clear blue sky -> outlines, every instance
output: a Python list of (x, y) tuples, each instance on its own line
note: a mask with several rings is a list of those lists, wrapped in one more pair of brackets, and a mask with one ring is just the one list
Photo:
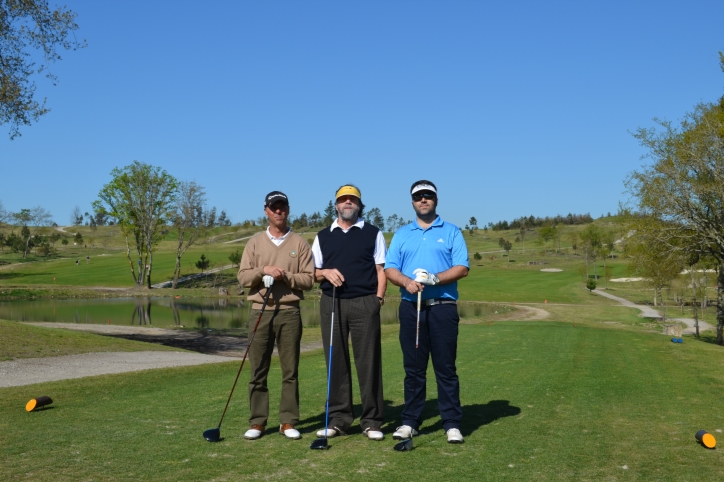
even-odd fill
[(653, 126), (652, 117), (679, 119), (699, 101), (714, 101), (724, 94), (724, 75), (719, 68), (717, 51), (724, 50), (724, 1), (210, 1), (206, 2), (63, 0), (78, 15), (79, 37), (87, 39), (88, 49), (68, 53), (52, 68), (61, 80), (55, 87), (38, 77), (38, 96), (47, 96), (52, 112), (10, 142), (5, 126), (0, 131), (0, 199), (9, 211), (40, 205), (49, 210), (59, 224), (66, 225), (75, 204), (87, 211), (113, 168), (136, 160), (160, 166), (181, 180), (195, 181), (206, 187), (209, 204), (225, 210), (234, 221), (261, 216), (263, 196), (276, 188), (290, 195), (292, 215), (323, 210), (339, 185), (352, 181), (361, 187), (365, 204), (408, 219), (413, 215), (408, 195), (411, 182), (425, 177), (439, 185), (439, 215), (462, 226), (474, 215), (480, 224), (532, 214), (536, 216), (590, 212), (593, 217), (617, 210), (618, 202), (626, 198), (622, 181), (627, 173), (641, 165), (641, 149), (629, 133), (640, 126)]

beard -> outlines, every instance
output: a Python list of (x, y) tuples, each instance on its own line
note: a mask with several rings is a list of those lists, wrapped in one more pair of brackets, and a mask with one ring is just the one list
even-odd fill
[(358, 214), (360, 210), (358, 206), (354, 206), (353, 208), (342, 208), (337, 210), (339, 217), (344, 220), (348, 222), (352, 221), (356, 221), (358, 218)]

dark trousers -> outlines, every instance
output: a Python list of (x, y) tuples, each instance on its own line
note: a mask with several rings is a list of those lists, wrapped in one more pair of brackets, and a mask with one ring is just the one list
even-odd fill
[[(269, 412), (269, 397), (267, 382), (274, 346), (276, 342), (282, 374), (282, 384), (279, 417), (280, 424), (289, 423), (295, 426), (299, 420), (298, 368), (300, 355), (300, 342), (302, 334), (302, 324), (299, 307), (284, 309), (266, 309), (260, 321), (248, 355), (251, 366), (251, 373), (248, 389), (250, 404), (250, 424), (266, 426)], [(250, 320), (249, 334), (251, 335), (259, 315), (259, 310), (253, 310)]]
[[(384, 419), (384, 406), (382, 376), (380, 318), (380, 306), (376, 294), (349, 299), (337, 298), (334, 316), (334, 333), (329, 413), (330, 426), (347, 432), (355, 417), (353, 410), (351, 368), (349, 345), (348, 341), (351, 337), (354, 358), (360, 390), (362, 409), (360, 425), (363, 430), (370, 427), (380, 428)], [(320, 301), (321, 327), (327, 367), (329, 367), (330, 328), (332, 309), (332, 297), (323, 294)]]
[(415, 349), (417, 310), (416, 303), (402, 300), (399, 309), (400, 331), (399, 335), (403, 356), (403, 363), (406, 376), (404, 383), (405, 407), (402, 413), (402, 424), (418, 430), (422, 422), (421, 418), (426, 398), (426, 373), (429, 359), (431, 355), (438, 389), (438, 407), (444, 429), (459, 428), (462, 416), (462, 409), (459, 396), (459, 381), (456, 371), (456, 356), (459, 318), (456, 304), (444, 304), (422, 307), (420, 315), (419, 346)]

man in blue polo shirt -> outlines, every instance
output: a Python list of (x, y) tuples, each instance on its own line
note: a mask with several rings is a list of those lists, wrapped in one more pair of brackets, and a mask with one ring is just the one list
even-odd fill
[[(389, 281), (400, 287), (402, 300), (399, 309), (400, 331), (400, 343), (403, 351), (405, 407), (402, 413), (402, 424), (393, 435), (394, 439), (407, 439), (417, 434), (422, 421), (421, 417), (426, 397), (426, 375), (428, 360), (431, 354), (438, 388), (438, 406), (448, 443), (464, 443), (460, 429), (462, 411), (459, 394), (459, 381), (455, 367), (459, 319), (456, 303), (458, 297), (457, 280), (467, 276), (469, 269), (467, 247), (460, 229), (455, 225), (442, 221), (436, 212), (438, 201), (436, 186), (431, 181), (419, 180), (411, 186), (412, 205), (416, 213), (416, 221), (399, 229), (391, 241), (385, 264), (385, 273)], [(423, 301), (420, 316), (419, 345), (416, 349), (417, 301), (418, 292), (422, 292)]]

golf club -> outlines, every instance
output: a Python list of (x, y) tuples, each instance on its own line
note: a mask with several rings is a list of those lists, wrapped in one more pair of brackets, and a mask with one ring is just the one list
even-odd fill
[(329, 424), (329, 411), (330, 395), (331, 377), (332, 365), (333, 343), (334, 321), (336, 286), (333, 286), (331, 323), (330, 332), (329, 361), (328, 368), (328, 382), (326, 404), (325, 429), (325, 434), (324, 438), (315, 439), (310, 446), (310, 449), (325, 450), (329, 448), (328, 444)]
[[(421, 311), (421, 300), (422, 292), (418, 290), (417, 309), (416, 338), (415, 343), (415, 363), (413, 383), (413, 389), (410, 404), (414, 402), (417, 382), (417, 359), (419, 340), (420, 313)], [(400, 442), (394, 446), (394, 451), (411, 451), (413, 448), (413, 431), (411, 428), (410, 434), (410, 438)]]
[(230, 401), (232, 397), (234, 390), (248, 354), (250, 347), (252, 343), (260, 321), (268, 301), (270, 295), (272, 291), (271, 287), (268, 287), (261, 309), (253, 331), (250, 336), (248, 344), (235, 380), (228, 398), (221, 418), (217, 427), (215, 428), (209, 429), (203, 432), (203, 437), (210, 442), (217, 442), (221, 440), (220, 433), (220, 428)]

